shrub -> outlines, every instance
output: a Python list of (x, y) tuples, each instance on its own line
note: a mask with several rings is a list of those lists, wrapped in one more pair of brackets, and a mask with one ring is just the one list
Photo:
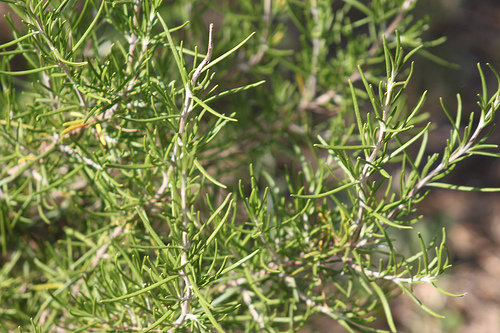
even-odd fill
[[(414, 20), (409, 14), (416, 1), (270, 1), (182, 1), (163, 4), (159, 1), (7, 1), (25, 25), (19, 30), (10, 16), (6, 16), (14, 38), (1, 46), (0, 227), (3, 264), (0, 274), (2, 331), (81, 332), (218, 332), (297, 331), (316, 313), (330, 318), (348, 331), (384, 331), (373, 327), (373, 321), (384, 316), (389, 330), (396, 331), (388, 300), (403, 292), (431, 315), (440, 316), (420, 302), (412, 292), (413, 284), (432, 284), (449, 265), (444, 231), (429, 241), (410, 229), (421, 219), (417, 208), (431, 187), (491, 191), (438, 182), (462, 159), (478, 154), (499, 157), (488, 150), (497, 146), (486, 143), (499, 100), (499, 90), (489, 96), (482, 68), (478, 66), (483, 85), (477, 116), (463, 114), (459, 97), (456, 113), (443, 108), (453, 127), (441, 153), (427, 156), (426, 147), (431, 126), (424, 108), (425, 92), (414, 106), (408, 104), (405, 92), (415, 66), (409, 60), (420, 55), (441, 61), (426, 50), (444, 40), (421, 41), (428, 19)], [(396, 230), (419, 239), (421, 250), (405, 257)]]

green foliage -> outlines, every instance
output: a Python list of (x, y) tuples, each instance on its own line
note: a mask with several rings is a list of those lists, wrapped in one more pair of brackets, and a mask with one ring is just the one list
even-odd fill
[[(449, 264), (444, 232), (428, 241), (416, 233), (422, 249), (408, 258), (402, 255), (394, 230), (412, 234), (412, 226), (420, 220), (417, 204), (426, 197), (425, 187), (491, 191), (438, 182), (462, 159), (478, 154), (499, 157), (486, 142), (500, 99), (500, 89), (488, 95), (485, 76), (479, 66), (483, 86), (478, 117), (463, 115), (459, 97), (456, 113), (443, 108), (453, 127), (442, 153), (427, 156), (426, 147), (431, 128), (424, 110), (425, 92), (415, 106), (408, 105), (404, 94), (415, 67), (409, 59), (422, 55), (443, 63), (425, 49), (443, 41), (421, 41), (428, 19), (414, 20), (409, 13), (416, 3), (410, 0), (360, 1), (194, 1), (48, 1), (8, 1), (25, 26), (18, 30), (12, 17), (5, 16), (13, 31), (13, 40), (0, 46), (0, 163), (0, 239), (3, 265), (0, 271), (0, 319), (3, 331), (70, 332), (295, 332), (316, 313), (329, 317), (348, 331), (384, 331), (371, 326), (378, 317), (385, 317), (388, 331), (396, 331), (389, 300), (404, 293), (429, 314), (439, 316), (411, 293), (414, 283), (434, 283)], [(460, 128), (464, 117), (469, 117), (466, 128)], [(213, 18), (215, 27), (205, 22)]]

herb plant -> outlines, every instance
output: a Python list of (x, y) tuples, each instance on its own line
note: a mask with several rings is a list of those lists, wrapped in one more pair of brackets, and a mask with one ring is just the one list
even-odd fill
[[(486, 143), (500, 99), (500, 89), (488, 94), (482, 67), (478, 66), (483, 85), (476, 114), (463, 112), (459, 98), (456, 112), (442, 106), (453, 127), (441, 153), (428, 155), (426, 148), (432, 126), (425, 111), (425, 92), (413, 106), (404, 94), (416, 66), (410, 61), (423, 56), (445, 64), (427, 50), (443, 41), (421, 41), (428, 19), (416, 20), (409, 14), (417, 2), (411, 0), (357, 1), (290, 0), (188, 1), (15, 0), (7, 2), (22, 21), (22, 29), (9, 14), (5, 17), (12, 30), (12, 40), (0, 46), (0, 241), (3, 265), (0, 271), (0, 320), (3, 332), (215, 332), (296, 332), (318, 313), (347, 331), (396, 331), (389, 300), (403, 293), (431, 315), (441, 316), (415, 298), (413, 285), (426, 282), (441, 290), (435, 281), (450, 265), (444, 232), (429, 240), (410, 230), (419, 221), (418, 206), (432, 187), (490, 191), (440, 182), (460, 160), (478, 154), (499, 157), (495, 145)], [(419, 239), (421, 251), (404, 257), (398, 231)], [(385, 330), (372, 324), (378, 318), (385, 318)]]

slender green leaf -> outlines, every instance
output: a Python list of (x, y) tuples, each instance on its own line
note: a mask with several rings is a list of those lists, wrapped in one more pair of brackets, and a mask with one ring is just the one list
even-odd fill
[(205, 109), (217, 117), (230, 121), (237, 121), (237, 119), (231, 118), (221, 114), (217, 112), (210, 107), (204, 102), (195, 96), (192, 96), (193, 100)]
[(0, 70), (0, 74), (12, 76), (17, 76), (28, 75), (37, 73), (45, 71), (53, 68), (57, 68), (59, 66), (55, 65), (49, 65), (51, 66), (40, 67), (33, 69), (29, 70), (17, 71), (11, 71), (11, 72)]
[(85, 32), (84, 32), (82, 36), (78, 41), (73, 47), (71, 51), (71, 53), (75, 54), (82, 44), (86, 41), (87, 37), (91, 34), (94, 29), (94, 28), (98, 21), (103, 9), (108, 1), (104, 0), (103, 0), (100, 6), (96, 15)]
[(292, 194), (292, 197), (294, 197), (306, 199), (317, 199), (329, 196), (336, 193), (353, 186), (354, 185), (359, 184), (359, 181), (355, 181), (347, 184), (345, 184), (327, 192), (319, 194), (306, 195), (296, 194)]
[(371, 282), (370, 284), (372, 288), (375, 292), (379, 298), (382, 304), (386, 317), (387, 323), (392, 333), (393, 332), (397, 332), (394, 321), (392, 316), (392, 312), (388, 301), (386, 296), (384, 292), (376, 283), (377, 282)]
[(199, 162), (196, 158), (194, 161), (194, 163), (199, 171), (208, 179), (213, 183), (218, 186), (225, 189), (226, 188), (227, 188), (226, 186), (215, 179), (210, 175), (208, 173)]
[(178, 275), (174, 275), (166, 278), (140, 290), (115, 298), (111, 299), (104, 299), (99, 302), (103, 303), (107, 303), (114, 302), (125, 299), (137, 296), (153, 290), (162, 285), (179, 277)]
[(18, 44), (24, 40), (35, 35), (41, 33), (38, 31), (34, 31), (30, 33), (29, 33), (18, 38), (9, 42), (5, 43), (0, 45), (0, 49), (10, 47), (10, 46)]
[(255, 33), (252, 33), (246, 38), (245, 39), (230, 50), (225, 53), (209, 63), (208, 65), (204, 67), (203, 72), (207, 70), (216, 64), (223, 60), (227, 57), (232, 54), (247, 42)]
[(432, 182), (425, 185), (427, 186), (441, 188), (449, 189), (454, 190), (470, 192), (500, 192), (500, 188), (483, 188), (467, 186), (456, 185), (443, 183), (436, 182)]

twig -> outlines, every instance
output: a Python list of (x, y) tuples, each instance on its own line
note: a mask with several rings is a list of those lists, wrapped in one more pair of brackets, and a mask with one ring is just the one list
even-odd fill
[[(485, 120), (491, 117), (500, 104), (500, 97), (497, 97), (493, 104), (486, 114), (480, 120), (474, 132), (469, 139), (466, 144), (453, 153), (448, 159), (447, 163), (442, 162), (438, 165), (423, 178), (417, 183), (415, 185), (406, 198), (410, 199), (414, 198), (422, 188), (426, 186), (435, 176), (441, 172), (446, 169), (446, 165), (449, 165), (469, 152), (469, 149), (479, 137), (480, 134), (487, 124)], [(390, 212), (387, 217), (392, 218), (403, 209), (404, 209), (404, 205), (399, 205)]]
[(195, 86), (200, 75), (204, 68), (210, 61), (212, 56), (213, 50), (213, 32), (214, 26), (212, 22), (209, 27), (209, 37), (207, 53), (206, 57), (203, 60), (199, 65), (193, 74), (191, 81), (191, 85), (194, 87)]
[(306, 305), (314, 308), (318, 310), (319, 312), (324, 314), (333, 319), (338, 320), (350, 321), (348, 318), (342, 315), (338, 312), (331, 311), (327, 306), (322, 305), (318, 304), (313, 300), (306, 295), (303, 291), (296, 289), (295, 279), (291, 277), (284, 273), (280, 273), (279, 276), (283, 278), (286, 283), (290, 286), (295, 289), (299, 296), (299, 298), (303, 300), (306, 304)]
[[(189, 210), (187, 200), (188, 193), (187, 182), (187, 175), (184, 169), (181, 175), (181, 211), (183, 228), (182, 235), (182, 246), (180, 275), (184, 283), (184, 295), (180, 298), (182, 303), (181, 308), (181, 313), (177, 319), (172, 324), (176, 326), (181, 325), (189, 314), (191, 301), (193, 296), (192, 288), (186, 267), (188, 263), (188, 251), (191, 245), (188, 236), (189, 217), (188, 214)], [(213, 22), (209, 27), (209, 38), (207, 55), (199, 65), (193, 74), (191, 81), (185, 84), (185, 95), (184, 106), (181, 115), (181, 120), (179, 126), (177, 142), (173, 150), (173, 164), (170, 166), (167, 178), (169, 180), (174, 170), (174, 164), (181, 158), (180, 147), (183, 145), (182, 138), (187, 126), (187, 120), (191, 111), (192, 93), (190, 85), (194, 87), (196, 84), (199, 76), (211, 59), (213, 48)]]
[[(300, 299), (305, 302), (306, 305), (314, 308), (320, 312), (332, 318), (348, 321), (350, 320), (338, 312), (329, 310), (328, 306), (318, 304), (304, 293), (303, 291), (297, 289), (295, 279), (284, 273), (279, 273), (278, 275), (285, 283), (296, 291)], [(258, 313), (247, 290), (241, 287), (241, 289), (243, 300), (249, 309), (253, 319), (258, 323), (261, 328), (265, 328), (264, 317), (258, 314)], [(248, 278), (244, 277), (236, 280), (232, 280), (218, 288), (220, 292), (228, 287), (239, 287), (246, 283), (249, 283)], [(260, 279), (270, 274), (267, 270), (263, 269), (255, 273), (255, 276)], [(274, 263), (270, 263), (269, 268), (276, 269), (279, 267)], [(248, 297), (244, 294), (247, 293)]]
[(377, 141), (373, 150), (368, 158), (362, 170), (359, 181), (359, 189), (358, 193), (359, 201), (359, 206), (357, 216), (355, 223), (357, 227), (351, 238), (352, 244), (356, 243), (363, 226), (363, 220), (367, 198), (365, 192), (367, 190), (367, 183), (373, 163), (377, 156), (384, 146), (384, 141), (386, 133), (386, 120), (391, 108), (391, 103), (394, 87), (396, 83), (397, 69), (393, 68), (391, 71), (391, 75), (388, 79), (386, 93), (386, 98), (382, 110), (382, 119), (379, 120), (379, 128), (377, 137)]
[(319, 23), (317, 0), (312, 0), (311, 5), (311, 15), (313, 19), (314, 25), (314, 30), (316, 30), (312, 32), (313, 36), (312, 41), (311, 68), (310, 76), (308, 77), (303, 91), (302, 98), (299, 108), (302, 109), (307, 109), (307, 105), (315, 98), (316, 93), (317, 77), (319, 56), (321, 49), (321, 42), (320, 35), (317, 30)]
[[(320, 47), (320, 40), (318, 36), (315, 36), (312, 40), (313, 51), (312, 60), (312, 72), (310, 77), (308, 78), (307, 85), (305, 89), (307, 96), (299, 108), (307, 110), (315, 109), (319, 106), (324, 105), (331, 99), (338, 95), (336, 92), (331, 90), (315, 98), (316, 90), (315, 92), (317, 68), (317, 59), (319, 55)], [(382, 44), (383, 40), (383, 37), (388, 38), (396, 29), (404, 17), (407, 10), (416, 0), (406, 0), (401, 6), (401, 10), (395, 18), (376, 42), (369, 50), (366, 59), (373, 57)], [(359, 71), (356, 70), (348, 79), (349, 81), (354, 82), (361, 78)], [(317, 22), (317, 8), (315, 8), (316, 2), (313, 0), (313, 8), (311, 12), (314, 21)]]
[[(413, 4), (417, 0), (406, 0), (401, 6), (401, 10), (389, 26), (379, 38), (376, 43), (372, 45), (372, 46), (368, 52), (366, 59), (372, 58), (383, 43), (383, 38), (388, 38), (395, 31), (399, 24), (405, 16), (406, 12)], [(355, 82), (361, 78), (359, 71), (355, 71), (349, 78), (350, 82)]]
[(365, 268), (361, 268), (360, 266), (355, 263), (350, 263), (351, 268), (352, 268), (358, 272), (363, 273), (368, 276), (379, 279), (382, 279), (393, 282), (397, 284), (402, 283), (412, 284), (416, 282), (420, 282), (429, 283), (433, 282), (436, 279), (432, 276), (428, 275), (421, 277), (405, 278), (393, 275), (384, 275), (376, 271), (373, 271)]
[(269, 34), (271, 18), (271, 0), (264, 0), (264, 12), (263, 16), (264, 28), (260, 39), (261, 43), (259, 47), (258, 52), (251, 57), (248, 62), (248, 65), (243, 67), (251, 67), (255, 66), (260, 63), (265, 53), (268, 49), (267, 41)]
[[(97, 251), (95, 256), (89, 268), (89, 272), (90, 271), (97, 266), (102, 258), (104, 258), (111, 242), (108, 240), (113, 239), (115, 239), (120, 236), (123, 232), (124, 231), (123, 227), (119, 226), (118, 226), (108, 238), (104, 244)], [(71, 268), (74, 269), (74, 267)]]
[(262, 317), (258, 312), (253, 304), (252, 299), (247, 289), (243, 289), (242, 288), (241, 293), (243, 300), (247, 306), (254, 321), (257, 322), (260, 328), (263, 329), (265, 328), (265, 324)]
[(59, 145), (59, 149), (60, 151), (65, 153), (90, 166), (97, 170), (103, 170), (102, 166), (96, 163), (91, 159), (84, 156), (82, 156), (74, 149), (69, 146), (65, 145)]
[[(72, 85), (76, 94), (78, 97), (80, 102), (80, 106), (85, 109), (89, 107), (82, 93), (79, 89), (78, 84), (74, 80), (66, 64), (61, 60), (61, 56), (56, 49), (47, 35), (44, 28), (43, 28), (42, 24), (38, 18), (36, 18), (36, 24), (40, 33), (43, 35), (47, 43), (51, 50), (54, 54), (55, 58), (57, 59), (58, 65), (61, 68)], [(35, 37), (36, 39), (36, 34)]]
[[(128, 75), (135, 73), (127, 85), (119, 94), (120, 100), (124, 100), (132, 90), (140, 74), (138, 67), (142, 64), (141, 60), (144, 56), (148, 49), (150, 32), (152, 28), (152, 23), (155, 15), (151, 15), (145, 34), (146, 38), (142, 39), (142, 47), (138, 59), (139, 61), (135, 62), (133, 56), (136, 51), (138, 38), (133, 32), (128, 38), (129, 42), (128, 57), (128, 63), (125, 72)], [(119, 101), (97, 117), (98, 120), (109, 119), (119, 107), (120, 103)], [(136, 0), (134, 6), (135, 14), (132, 19), (132, 23), (136, 28), (138, 26), (137, 17), (139, 16), (141, 8), (140, 6), (141, 2), (140, 0)], [(154, 10), (153, 6), (150, 10)]]

